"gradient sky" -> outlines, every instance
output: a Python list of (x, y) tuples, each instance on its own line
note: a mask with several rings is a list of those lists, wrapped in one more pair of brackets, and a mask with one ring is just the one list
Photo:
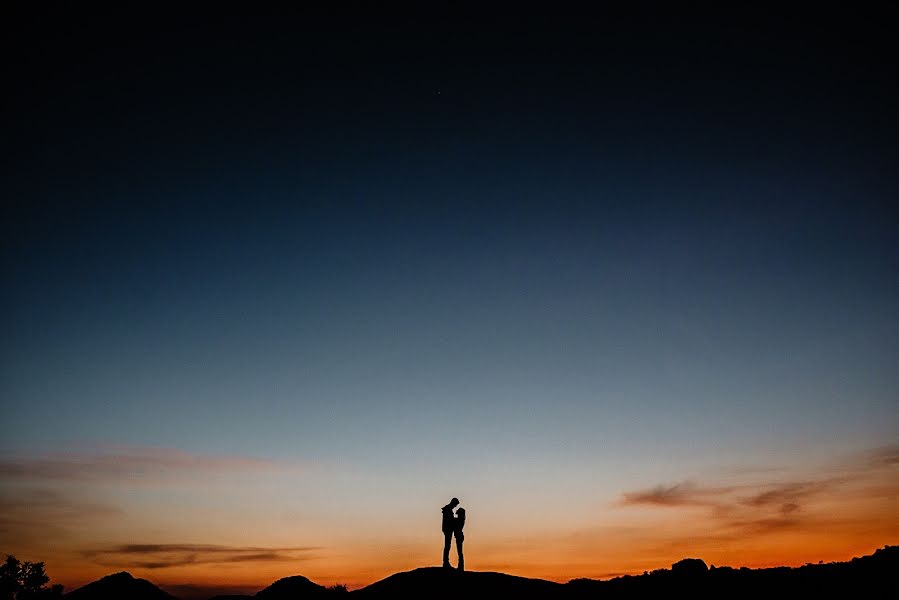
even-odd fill
[(897, 248), (897, 87), (893, 65), (895, 7), (868, 14), (764, 15), (603, 15), (590, 19), (444, 14), (370, 18), (309, 14), (297, 18), (90, 20), (71, 14), (16, 16), (6, 76), (13, 83), (3, 124), (12, 146), (4, 170), (0, 457), (0, 551), (46, 562), (52, 579), (72, 586), (123, 568), (189, 595), (188, 582), (209, 589), (258, 589), (278, 577), (300, 573), (322, 583), (363, 585), (393, 572), (439, 562), (439, 507), (456, 495), (468, 511), (468, 566), (557, 579), (643, 572), (691, 554), (711, 563), (754, 566), (844, 559), (899, 540), (899, 268)]

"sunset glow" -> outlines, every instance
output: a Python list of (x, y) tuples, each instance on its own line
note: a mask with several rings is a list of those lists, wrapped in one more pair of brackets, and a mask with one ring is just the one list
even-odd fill
[[(287, 575), (357, 589), (402, 571), (441, 566), (395, 583), (425, 586), (460, 573), (456, 586), (517, 579), (468, 571), (490, 571), (559, 581), (651, 572), (690, 556), (718, 566), (761, 567), (849, 560), (899, 542), (899, 83), (896, 77), (898, 10), (887, 3), (769, 14), (758, 6), (635, 10), (605, 4), (595, 15), (465, 12), (456, 4), (435, 15), (364, 13), (364, 8), (297, 3), (304, 16), (87, 15), (76, 2), (9, 18), (3, 139), (7, 142), (0, 220), (0, 553), (44, 564), (51, 581), (71, 589), (124, 570), (186, 600), (205, 600), (218, 593), (254, 593)], [(455, 496), (464, 510), (464, 568), (441, 557), (445, 541), (463, 538), (457, 518), (440, 510)], [(857, 579), (899, 559), (895, 548), (852, 572)], [(690, 560), (681, 572), (719, 575)], [(553, 593), (562, 585), (528, 582)]]
[[(348, 465), (316, 466), (246, 457), (205, 456), (164, 449), (119, 447), (43, 458), (7, 459), (3, 464), (5, 530), (24, 556), (44, 559), (59, 580), (73, 587), (120, 569), (176, 589), (187, 582), (215, 589), (256, 590), (281, 577), (301, 573), (321, 583), (345, 583), (357, 588), (395, 572), (439, 562), (439, 537), (434, 531), (442, 496), (377, 497), (376, 502), (333, 506), (332, 498), (355, 486), (363, 490), (389, 473), (358, 472)], [(818, 464), (708, 467), (693, 478), (617, 491), (610, 486), (623, 484), (615, 473), (593, 481), (560, 482), (556, 489), (538, 490), (519, 484), (503, 493), (472, 484), (483, 472), (460, 477), (460, 488), (476, 509), (470, 523), (471, 567), (563, 581), (578, 577), (605, 578), (664, 567), (688, 555), (701, 557), (711, 564), (754, 567), (799, 564), (820, 560), (843, 560), (869, 552), (898, 535), (899, 447), (889, 446), (838, 456)], [(399, 487), (416, 485), (414, 473)], [(640, 469), (635, 460), (627, 470)]]

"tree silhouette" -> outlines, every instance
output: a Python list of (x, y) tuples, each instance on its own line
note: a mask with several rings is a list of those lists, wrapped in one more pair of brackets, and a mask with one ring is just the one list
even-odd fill
[(27, 561), (21, 562), (12, 555), (8, 555), (6, 560), (0, 568), (0, 600), (36, 600), (62, 597), (63, 586), (58, 584), (48, 587), (44, 586), (50, 581), (44, 570), (44, 562), (31, 563)]

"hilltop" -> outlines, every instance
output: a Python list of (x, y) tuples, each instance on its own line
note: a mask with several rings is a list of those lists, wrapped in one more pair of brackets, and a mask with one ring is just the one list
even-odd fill
[[(690, 558), (674, 563), (670, 569), (661, 569), (638, 576), (625, 576), (607, 580), (575, 579), (565, 584), (492, 572), (459, 572), (438, 567), (426, 567), (395, 574), (361, 589), (349, 592), (339, 588), (327, 588), (299, 575), (281, 579), (253, 595), (216, 596), (213, 600), (297, 600), (311, 598), (331, 598), (348, 594), (364, 599), (397, 598), (443, 598), (456, 600), (473, 597), (553, 599), (557, 598), (572, 599), (660, 598), (666, 596), (712, 597), (785, 596), (804, 597), (817, 594), (873, 597), (881, 590), (893, 588), (899, 567), (899, 546), (886, 546), (873, 554), (845, 562), (759, 569), (720, 567), (709, 567), (700, 559)], [(176, 600), (173, 596), (147, 581), (123, 572), (105, 577), (65, 595), (67, 600)]]
[(66, 600), (117, 600), (127, 598), (131, 600), (176, 600), (175, 596), (167, 593), (147, 580), (135, 578), (128, 572), (118, 572), (104, 577), (75, 590), (65, 595)]

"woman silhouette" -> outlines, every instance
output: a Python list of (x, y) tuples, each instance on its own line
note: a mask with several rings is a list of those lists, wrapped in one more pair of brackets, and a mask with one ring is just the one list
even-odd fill
[(465, 524), (466, 514), (465, 509), (460, 507), (456, 512), (456, 515), (454, 523), (454, 533), (456, 541), (456, 545), (458, 556), (458, 571), (464, 571), (464, 565), (463, 544), (464, 538), (463, 529)]

